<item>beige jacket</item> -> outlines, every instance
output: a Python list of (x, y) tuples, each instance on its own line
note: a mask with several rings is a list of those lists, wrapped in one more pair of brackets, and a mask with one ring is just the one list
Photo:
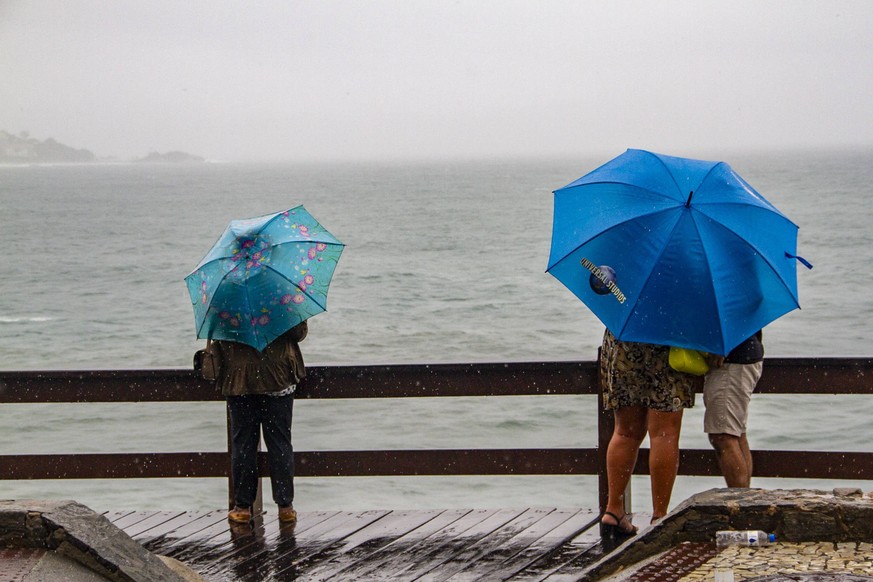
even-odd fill
[(297, 384), (306, 374), (302, 354), (297, 344), (304, 339), (308, 332), (308, 324), (304, 321), (273, 341), (261, 352), (248, 345), (236, 342), (221, 340), (214, 341), (212, 345), (217, 360), (218, 372), (216, 385), (224, 396), (235, 396), (247, 394), (263, 394), (280, 391), (293, 384)]

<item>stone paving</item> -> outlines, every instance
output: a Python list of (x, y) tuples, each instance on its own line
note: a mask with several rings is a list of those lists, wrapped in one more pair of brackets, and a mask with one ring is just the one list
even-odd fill
[[(752, 580), (762, 576), (821, 573), (836, 574), (873, 575), (873, 543), (859, 542), (817, 542), (783, 543), (778, 542), (768, 547), (729, 547), (722, 550), (714, 557), (686, 576), (679, 578), (679, 582), (716, 582), (716, 573), (721, 574), (719, 582)], [(726, 574), (733, 573), (733, 578)]]

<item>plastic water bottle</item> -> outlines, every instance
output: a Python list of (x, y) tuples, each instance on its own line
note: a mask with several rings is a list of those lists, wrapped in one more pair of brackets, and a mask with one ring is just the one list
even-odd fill
[(720, 549), (725, 547), (738, 545), (743, 546), (767, 546), (775, 542), (776, 539), (775, 534), (769, 534), (763, 531), (757, 530), (744, 530), (738, 531), (730, 530), (716, 531), (716, 546)]

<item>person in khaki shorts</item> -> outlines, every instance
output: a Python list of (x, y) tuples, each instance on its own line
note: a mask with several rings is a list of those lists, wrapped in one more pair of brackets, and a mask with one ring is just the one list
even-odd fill
[(710, 355), (711, 368), (705, 379), (704, 390), (704, 428), (717, 455), (719, 465), (728, 487), (749, 487), (752, 474), (752, 458), (746, 434), (749, 404), (753, 392), (762, 373), (764, 351), (762, 341), (762, 332), (759, 331), (735, 348), (725, 357)]

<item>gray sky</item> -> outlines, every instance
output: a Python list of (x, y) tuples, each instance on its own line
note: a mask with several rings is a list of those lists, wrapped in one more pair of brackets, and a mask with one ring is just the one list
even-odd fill
[(99, 156), (139, 157), (151, 151), (181, 150), (221, 160), (375, 158), (615, 154), (631, 146), (682, 155), (708, 151), (872, 145), (873, 138), (873, 5), (868, 1), (667, 0), (610, 1), (558, 0), (236, 1), (0, 0), (0, 129), (90, 149)]

